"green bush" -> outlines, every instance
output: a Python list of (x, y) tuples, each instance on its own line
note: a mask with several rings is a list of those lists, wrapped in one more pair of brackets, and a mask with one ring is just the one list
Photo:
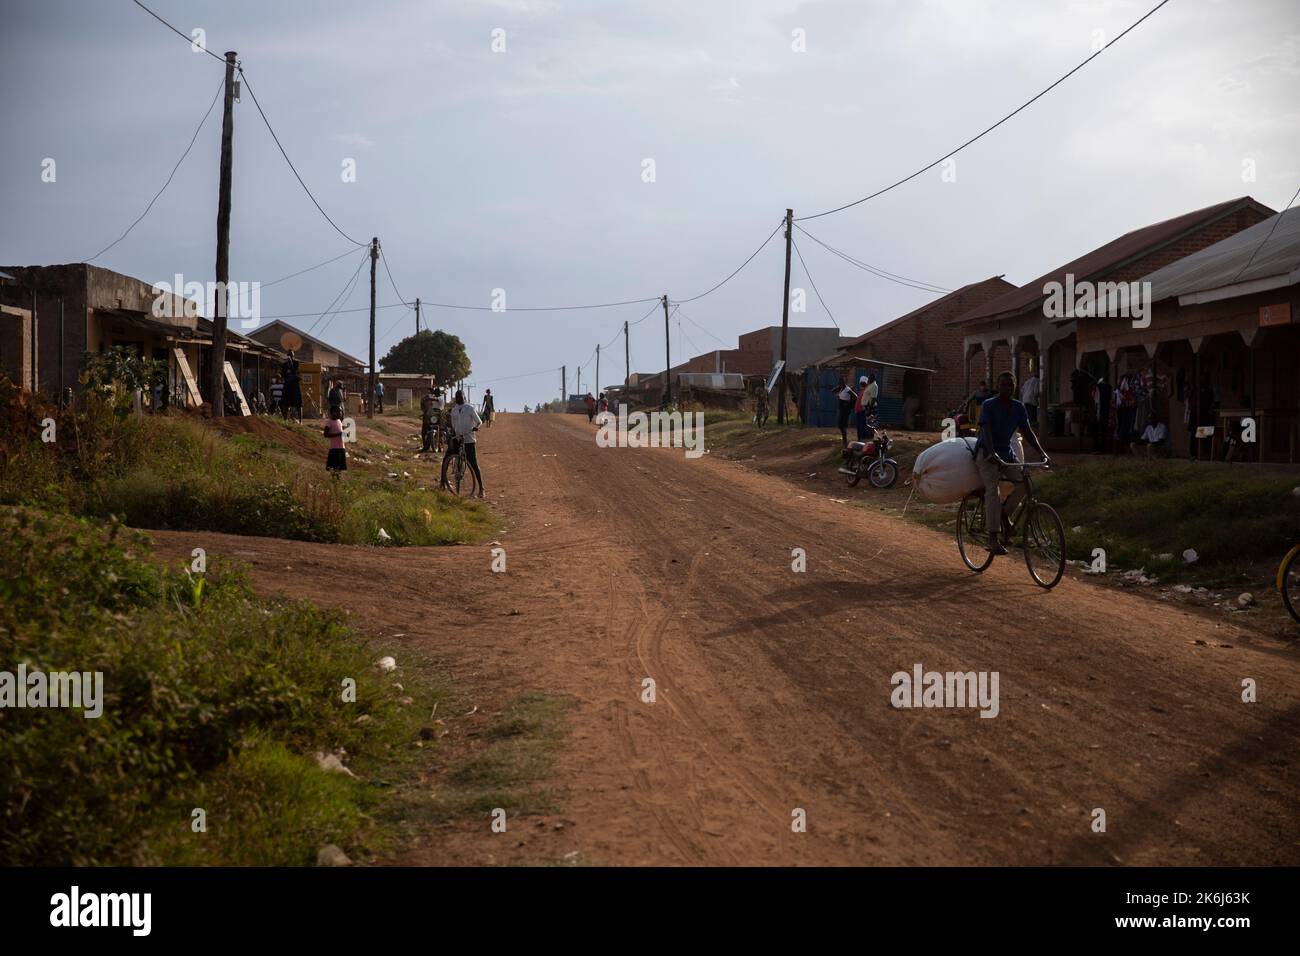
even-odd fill
[[(103, 672), (103, 715), (89, 720), (82, 711), (56, 707), (0, 710), (0, 858), (10, 864), (95, 864), (157, 861), (146, 837), (162, 817), (187, 822), (211, 773), (255, 773), (256, 758), (239, 756), (250, 746), (277, 746), (299, 755), (339, 747), (376, 760), (381, 746), (413, 737), (414, 708), (399, 708), (396, 690), (371, 667), (371, 655), (337, 615), (304, 603), (259, 601), (239, 573), (213, 567), (200, 589), (189, 575), (151, 562), (144, 537), (113, 523), (106, 529), (81, 520), (9, 511), (0, 516), (0, 670), (16, 673), (19, 664), (44, 671)], [(277, 816), (311, 809), (280, 807), (272, 780), (265, 807), (248, 795), (240, 812)], [(315, 828), (301, 832), (291, 830), (285, 837), (301, 854), (318, 835)], [(348, 676), (357, 682), (356, 704), (342, 701), (342, 680)], [(362, 712), (372, 721), (356, 725)]]
[[(354, 474), (338, 482), (271, 441), (246, 435), (222, 436), (197, 419), (179, 416), (119, 416), (108, 403), (90, 395), (78, 412), (24, 411), (1, 448), (5, 453), (0, 474), (0, 503), (103, 518), (116, 516), (133, 527), (179, 530), (205, 530), (313, 541), (375, 544), (380, 526), (391, 535), (391, 544), (431, 545), (472, 540), (490, 533), (493, 521), (485, 508), (452, 497)], [(57, 417), (57, 444), (40, 442), (38, 424), (41, 415)]]

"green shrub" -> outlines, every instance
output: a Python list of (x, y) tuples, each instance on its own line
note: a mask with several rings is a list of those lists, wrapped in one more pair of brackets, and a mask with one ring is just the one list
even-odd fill
[[(0, 669), (14, 674), (22, 661), (30, 670), (104, 673), (103, 715), (89, 720), (81, 710), (58, 708), (0, 709), (0, 857), (9, 864), (89, 864), (134, 862), (149, 857), (145, 838), (164, 805), (185, 819), (205, 791), (203, 781), (236, 757), (235, 774), (259, 767), (256, 757), (240, 757), (252, 740), (302, 754), (344, 746), (352, 755), (378, 759), (380, 746), (411, 739), (415, 708), (400, 708), (396, 690), (371, 667), (371, 654), (337, 615), (304, 603), (259, 601), (240, 574), (214, 566), (199, 590), (189, 575), (150, 562), (145, 538), (114, 523), (106, 529), (78, 520), (12, 511), (0, 515)], [(310, 808), (284, 808), (275, 803), (278, 784), (270, 781), (266, 806), (249, 797), (242, 811), (277, 816)], [(346, 676), (357, 681), (357, 703), (344, 703), (341, 691)], [(304, 853), (315, 831), (300, 833), (285, 836)], [(372, 721), (356, 725), (361, 713), (371, 714)]]

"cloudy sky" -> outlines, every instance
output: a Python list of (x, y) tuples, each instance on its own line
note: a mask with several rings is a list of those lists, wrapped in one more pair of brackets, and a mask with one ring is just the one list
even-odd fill
[[(402, 298), (483, 307), (503, 288), (508, 309), (699, 295), (729, 274), (771, 233), (787, 206), (803, 217), (855, 200), (937, 159), (1029, 98), (1145, 13), (1158, 0), (826, 0), (657, 0), (653, 3), (546, 0), (145, 0), (185, 34), (201, 27), (211, 51), (237, 50), (252, 88), (303, 179), (344, 234), (362, 241), (378, 235)], [(946, 178), (939, 167), (873, 201), (802, 224), (815, 237), (883, 270), (947, 289), (1002, 273), (1018, 284), (1131, 229), (1246, 193), (1281, 209), (1300, 185), (1300, 7), (1291, 0), (1174, 0), (1056, 90), (959, 155)], [(5, 148), (0, 153), (0, 262), (18, 265), (82, 261), (116, 239), (145, 208), (185, 149), (221, 83), (223, 68), (127, 0), (4, 0), (0, 48)], [(298, 186), (246, 92), (236, 107), (231, 279), (267, 283), (350, 249)], [(466, 341), (479, 387), (489, 385), (511, 409), (559, 394), (558, 365), (573, 371), (650, 304), (571, 312), (426, 310), (427, 320)], [(95, 263), (145, 280), (213, 278), (220, 104), (149, 216)], [(737, 333), (780, 322), (783, 253), (779, 235), (730, 283), (681, 309), (672, 326), (673, 360), (735, 343)], [(811, 275), (843, 332), (858, 334), (935, 297), (857, 269), (796, 232)], [(262, 312), (308, 328), (350, 283), (364, 250), (262, 291)], [(660, 370), (664, 356), (662, 315), (652, 315), (631, 331), (633, 370)], [(365, 357), (368, 315), (358, 310), (320, 321), (326, 339)], [(378, 311), (379, 355), (414, 328), (414, 314), (399, 305)], [(796, 258), (792, 285), (810, 291), (794, 325), (830, 325)], [(602, 362), (602, 383), (623, 378), (622, 337)], [(344, 308), (369, 305), (364, 273)], [(379, 304), (400, 301), (380, 266)], [(42, 182), (44, 160), (55, 160), (56, 181)]]

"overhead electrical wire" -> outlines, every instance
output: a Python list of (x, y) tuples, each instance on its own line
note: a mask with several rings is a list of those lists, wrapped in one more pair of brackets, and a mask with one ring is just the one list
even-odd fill
[[(364, 270), (365, 260), (363, 259), (354, 273), (350, 282), (340, 299), (336, 299), (340, 308), (350, 300)], [(321, 316), (308, 332), (314, 329), (324, 318), (324, 324), (320, 326), (320, 330), (317, 334), (322, 336), (338, 315), (337, 310), (332, 313), (327, 309), (326, 314)]]
[(890, 191), (914, 179), (937, 166), (945, 160), (957, 154), (1002, 125), (1051, 91), (1095, 59), (1168, 3), (1170, 0), (1161, 0), (1158, 4), (1120, 33), (1047, 87), (982, 131), (955, 148), (944, 153), (939, 158), (891, 184), (856, 200), (812, 215), (797, 217), (795, 221), (806, 221), (827, 216), (866, 202)]
[[(188, 36), (175, 27), (152, 10), (139, 0), (132, 0), (135, 4), (186, 41), (193, 49), (195, 40), (192, 37)], [(204, 52), (213, 57), (224, 65), (225, 61), (224, 58), (211, 51), (205, 45), (199, 48)]]
[(246, 74), (241, 65), (237, 68), (244, 87), (249, 93), (259, 114), (271, 135), (278, 149), (301, 186), (321, 214), (332, 227), (344, 238), (358, 246), (368, 245), (354, 239), (342, 230), (325, 211), (298, 172), (281, 143), (275, 131), (260, 104), (252, 87), (248, 82)]
[(261, 284), (260, 288), (265, 289), (269, 287), (323, 267), (347, 256), (355, 253), (355, 248), (351, 248), (338, 255), (324, 261), (308, 267), (275, 280)]
[(316, 321), (306, 330), (311, 333), (324, 318), (353, 286), (365, 263), (365, 256), (358, 261), (355, 271), (345, 283), (343, 288), (334, 298), (324, 311), (320, 313), (308, 313), (301, 315), (262, 316), (263, 319), (273, 319), (297, 317), (306, 317), (312, 315), (317, 315)]
[(1295, 202), (1297, 197), (1300, 197), (1300, 189), (1298, 189), (1286, 206), (1275, 218), (1273, 224), (1268, 233), (1265, 237), (1255, 249), (1243, 267), (1237, 272), (1232, 281), (1235, 282), (1247, 270), (1263, 247), (1271, 238), (1277, 227), (1280, 223), (1283, 216), (1291, 207)]
[(476, 387), (482, 385), (496, 384), (497, 382), (514, 380), (524, 378), (533, 377), (545, 374), (551, 374), (561, 370), (561, 366), (555, 367), (535, 372), (506, 376), (483, 380), (476, 380), (470, 384)]
[(725, 347), (727, 346), (727, 343), (714, 334), (709, 329), (693, 319), (683, 311), (678, 310), (678, 314), (682, 317)]
[(224, 77), (208, 108), (195, 131), (189, 143), (169, 174), (162, 186), (149, 202), (145, 209), (131, 224), (122, 235), (94, 255), (82, 261), (88, 263), (100, 257), (124, 239), (149, 213), (158, 199), (170, 184), (179, 168), (191, 151), (202, 129), (221, 95), (224, 85)]
[(805, 275), (813, 289), (815, 294), (831, 321), (838, 331), (842, 332), (833, 314), (825, 302), (817, 287), (815, 282), (808, 269), (796, 242), (792, 239), (792, 244)]
[(895, 274), (871, 265), (848, 254), (826, 243), (796, 224), (795, 228), (824, 248), (849, 263), (882, 279), (930, 292), (948, 293), (953, 290), (930, 283)]
[(776, 227), (752, 254), (724, 279), (709, 289), (698, 295), (682, 299), (669, 299), (670, 303), (689, 303), (705, 297), (723, 286), (748, 265), (777, 233), (785, 221), (784, 216)]

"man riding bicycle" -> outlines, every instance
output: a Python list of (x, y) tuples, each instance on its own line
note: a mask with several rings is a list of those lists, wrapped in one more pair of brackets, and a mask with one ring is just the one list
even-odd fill
[[(1021, 432), (1045, 462), (1048, 457), (1030, 424), (1025, 405), (1014, 398), (1015, 382), (1012, 372), (1004, 372), (997, 378), (997, 395), (982, 402), (979, 422), (980, 432), (975, 448), (976, 465), (985, 486), (985, 513), (989, 537), (989, 551), (996, 555), (1007, 555), (1005, 544), (1010, 543), (1006, 532), (1002, 530), (1003, 503), (999, 491), (999, 482), (1005, 480), (1017, 483), (1005, 505), (1006, 513), (1012, 513), (1024, 493), (1023, 472), (1012, 447), (1012, 439), (1017, 431)], [(1012, 464), (1000, 465), (996, 459)]]

